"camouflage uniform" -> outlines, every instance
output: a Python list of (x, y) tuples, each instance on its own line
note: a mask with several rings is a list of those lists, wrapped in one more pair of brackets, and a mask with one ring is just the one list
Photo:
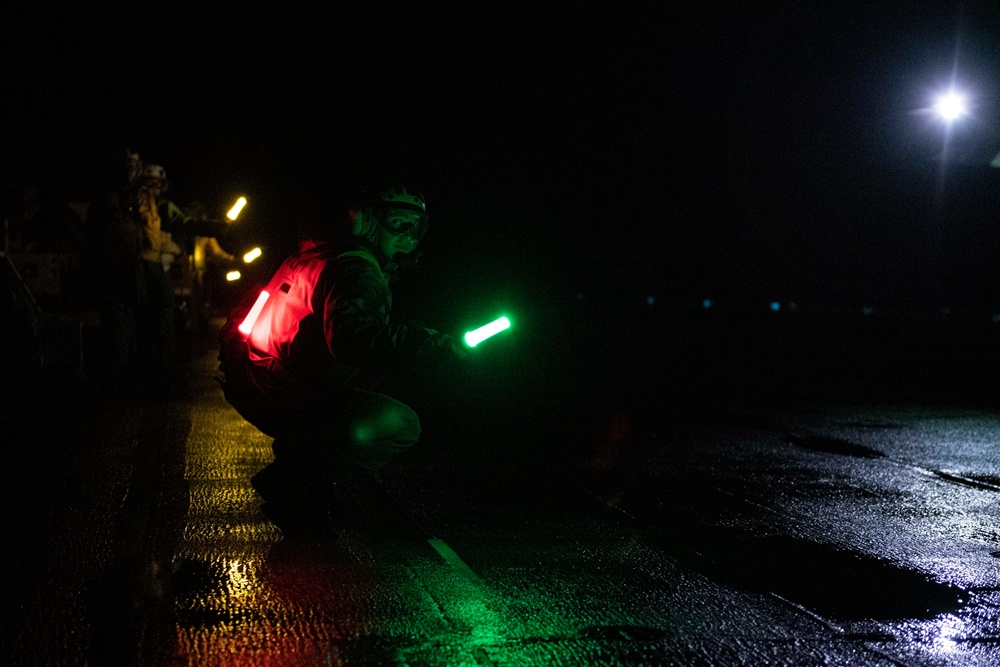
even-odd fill
[(284, 261), (265, 288), (270, 295), (246, 342), (250, 361), (243, 384), (252, 388), (254, 398), (240, 407), (238, 398), (227, 396), (254, 425), (275, 438), (275, 457), (304, 455), (322, 465), (334, 476), (349, 476), (357, 470), (375, 471), (414, 444), (421, 433), (419, 418), (410, 407), (391, 397), (354, 386), (360, 370), (443, 364), (459, 358), (457, 339), (415, 323), (390, 324), (392, 296), (385, 268), (389, 262), (378, 258), (376, 249), (359, 240), (343, 248), (315, 241), (303, 242), (299, 253)]

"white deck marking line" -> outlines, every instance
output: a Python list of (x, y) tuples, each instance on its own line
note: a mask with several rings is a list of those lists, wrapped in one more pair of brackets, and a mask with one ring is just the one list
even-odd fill
[(478, 582), (481, 581), (477, 574), (461, 559), (453, 549), (442, 540), (435, 538), (431, 538), (426, 541), (435, 549), (444, 560), (455, 569), (463, 573), (468, 577)]

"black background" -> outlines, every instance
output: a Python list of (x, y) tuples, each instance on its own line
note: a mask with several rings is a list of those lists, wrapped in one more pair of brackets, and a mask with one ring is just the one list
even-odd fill
[[(1000, 149), (1000, 9), (993, 3), (907, 2), (783, 3), (690, 3), (629, 2), (563, 7), (558, 3), (420, 3), (327, 8), (281, 3), (217, 6), (130, 3), (104, 8), (48, 3), (6, 3), (2, 25), (3, 183), (35, 182), (54, 195), (85, 199), (94, 193), (94, 156), (125, 144), (168, 169), (174, 199), (222, 211), (237, 193), (250, 196), (250, 224), (281, 242), (294, 239), (296, 221), (338, 215), (345, 191), (374, 171), (408, 176), (427, 194), (433, 226), (425, 244), (422, 290), (436, 295), (457, 281), (475, 298), (503, 288), (564, 299), (665, 306), (713, 300), (752, 308), (776, 301), (820, 308), (894, 307), (993, 311), (998, 290), (997, 175), (988, 163)], [(953, 79), (973, 92), (974, 116), (949, 131), (923, 110)]]

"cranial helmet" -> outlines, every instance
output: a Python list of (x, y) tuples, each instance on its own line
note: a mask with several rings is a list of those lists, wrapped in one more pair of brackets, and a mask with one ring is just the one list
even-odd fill
[(154, 164), (148, 164), (143, 167), (141, 178), (141, 185), (146, 188), (155, 188), (157, 191), (157, 196), (161, 196), (168, 191), (169, 185), (164, 168), (162, 166)]
[(166, 176), (164, 168), (162, 166), (154, 164), (148, 164), (143, 167), (142, 175), (144, 178), (151, 179), (159, 179), (162, 181), (166, 181)]
[(397, 186), (384, 190), (380, 195), (380, 208), (397, 209), (410, 210), (426, 214), (426, 203), (421, 193), (409, 192), (405, 186)]
[(352, 231), (354, 235), (372, 239), (378, 226), (396, 234), (407, 235), (415, 241), (421, 240), (426, 233), (428, 220), (425, 200), (421, 193), (411, 191), (400, 184), (381, 190), (378, 196), (369, 200), (356, 211), (352, 213), (354, 221)]

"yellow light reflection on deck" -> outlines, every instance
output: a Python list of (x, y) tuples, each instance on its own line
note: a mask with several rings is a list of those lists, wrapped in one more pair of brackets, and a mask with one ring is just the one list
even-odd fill
[(227, 214), (227, 218), (232, 221), (235, 221), (246, 204), (247, 202), (246, 198), (241, 196), (230, 210)]
[(243, 256), (243, 261), (246, 263), (251, 263), (262, 255), (262, 251), (260, 247), (255, 247)]
[(231, 600), (238, 600), (253, 597), (254, 589), (258, 587), (257, 582), (252, 580), (248, 574), (250, 564), (241, 562), (240, 560), (233, 560), (230, 565), (228, 571), (228, 593)]
[(241, 273), (236, 270), (227, 272), (226, 276), (226, 280), (231, 282), (241, 279)]

